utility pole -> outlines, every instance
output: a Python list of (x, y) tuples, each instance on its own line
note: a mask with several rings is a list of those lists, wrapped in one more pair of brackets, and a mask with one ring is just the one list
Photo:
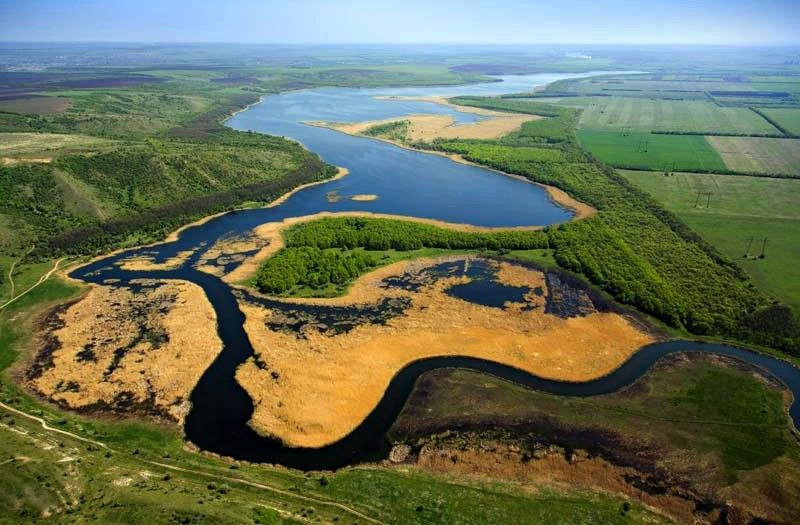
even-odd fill
[(748, 237), (750, 238), (746, 239), (748, 244), (743, 257), (746, 258), (749, 256), (750, 249), (752, 244), (754, 240), (754, 237)]

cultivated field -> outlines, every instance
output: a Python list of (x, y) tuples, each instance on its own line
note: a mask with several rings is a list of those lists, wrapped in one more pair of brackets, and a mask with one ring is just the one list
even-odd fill
[(800, 175), (800, 139), (778, 139), (751, 137), (717, 137), (711, 136), (706, 139), (715, 149), (719, 153), (728, 169), (738, 172), (760, 174)]
[[(774, 178), (677, 173), (670, 176), (649, 172), (621, 171), (624, 176), (650, 193), (721, 251), (742, 266), (752, 277), (758, 287), (800, 310), (800, 275), (797, 271), (797, 262), (800, 258), (800, 181)], [(767, 239), (764, 259), (752, 258), (761, 254), (763, 238)]]
[(700, 100), (673, 100), (620, 97), (581, 97), (560, 99), (559, 105), (578, 107), (583, 109), (579, 125), (582, 129), (604, 130), (704, 133), (747, 134), (754, 135), (782, 135), (782, 133), (761, 116), (748, 108), (736, 107), (719, 107), (711, 102)]
[(703, 135), (663, 135), (640, 132), (624, 133), (617, 131), (600, 131), (583, 129), (577, 133), (581, 144), (600, 160), (614, 166), (635, 169), (656, 170), (723, 171), (728, 169), (720, 156)]
[(800, 135), (800, 108), (764, 108), (760, 110), (776, 122), (782, 127), (788, 131), (796, 135)]

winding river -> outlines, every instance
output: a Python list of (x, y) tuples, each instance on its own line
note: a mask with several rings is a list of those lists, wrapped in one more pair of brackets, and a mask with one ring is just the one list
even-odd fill
[[(787, 362), (733, 346), (681, 341), (654, 344), (643, 348), (610, 375), (583, 384), (545, 380), (520, 370), (485, 360), (463, 357), (430, 358), (417, 361), (398, 371), (378, 405), (360, 425), (340, 441), (319, 449), (287, 448), (280, 441), (256, 434), (248, 424), (253, 412), (252, 400), (235, 379), (236, 368), (255, 353), (243, 328), (244, 319), (231, 288), (219, 278), (193, 268), (207, 247), (225, 236), (245, 234), (260, 224), (327, 211), (362, 211), (418, 217), (490, 227), (539, 226), (569, 221), (571, 213), (552, 202), (541, 187), (477, 167), (456, 163), (442, 157), (403, 149), (380, 141), (346, 135), (329, 129), (305, 125), (306, 121), (352, 122), (397, 117), (414, 113), (450, 114), (459, 122), (467, 122), (480, 117), (437, 104), (405, 100), (377, 100), (375, 96), (404, 96), (476, 94), (489, 95), (525, 91), (562, 78), (585, 75), (537, 75), (498, 77), (499, 82), (452, 87), (385, 89), (320, 89), (285, 93), (264, 98), (262, 102), (233, 117), (226, 123), (233, 128), (286, 136), (299, 141), (333, 165), (347, 167), (349, 176), (300, 190), (276, 207), (231, 212), (183, 230), (175, 241), (115, 254), (72, 271), (72, 277), (95, 283), (117, 278), (114, 286), (130, 286), (135, 279), (183, 279), (201, 286), (216, 312), (223, 350), (201, 378), (191, 395), (192, 408), (183, 427), (187, 438), (203, 450), (248, 461), (276, 463), (305, 470), (330, 469), (386, 457), (388, 447), (385, 436), (406, 401), (417, 378), (426, 371), (443, 367), (462, 367), (494, 375), (531, 388), (561, 395), (590, 396), (613, 392), (635, 381), (664, 356), (679, 352), (710, 352), (737, 358), (764, 369), (785, 384), (797, 398), (800, 393), (800, 370)], [(125, 271), (114, 263), (133, 256), (147, 255), (159, 263), (189, 249), (194, 252), (178, 269), (162, 271)], [(377, 201), (357, 202), (346, 198), (330, 203), (325, 194), (333, 190), (341, 195), (376, 194)], [(796, 426), (800, 420), (800, 408), (794, 403), (789, 412)]]

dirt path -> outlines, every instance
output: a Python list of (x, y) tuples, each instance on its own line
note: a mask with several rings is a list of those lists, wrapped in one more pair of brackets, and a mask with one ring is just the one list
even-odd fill
[(15, 290), (15, 284), (13, 280), (13, 272), (15, 267), (18, 262), (24, 260), (25, 257), (32, 252), (36, 245), (34, 245), (19, 259), (14, 261), (11, 265), (8, 273), (10, 285), (11, 285), (11, 290), (10, 295), (13, 299)]
[(61, 429), (50, 427), (44, 419), (19, 410), (4, 403), (0, 402), (0, 407), (20, 416), (38, 422), (44, 430), (61, 434), (83, 442), (92, 444), (106, 449), (109, 447), (101, 442), (95, 441)]
[(57, 271), (60, 264), (64, 259), (64, 256), (56, 261), (53, 267), (47, 272), (41, 276), (36, 283), (27, 289), (16, 296), (13, 296), (13, 281), (12, 284), (12, 298), (5, 303), (0, 306), (0, 311), (2, 310), (40, 285), (48, 279), (50, 278), (53, 273)]
[[(235, 477), (223, 476), (198, 470), (190, 469), (151, 460), (139, 459), (144, 463), (177, 472), (194, 475), (216, 480), (221, 480), (226, 482), (248, 486), (319, 505), (336, 508), (368, 522), (380, 525), (386, 525), (385, 523), (364, 514), (355, 509), (338, 502), (306, 496), (276, 487)], [(0, 402), (0, 407), (17, 415), (39, 423), (44, 430), (61, 434), (85, 443), (89, 443), (108, 450), (113, 450), (104, 443), (86, 438), (71, 432), (51, 427), (44, 419), (27, 413)]]

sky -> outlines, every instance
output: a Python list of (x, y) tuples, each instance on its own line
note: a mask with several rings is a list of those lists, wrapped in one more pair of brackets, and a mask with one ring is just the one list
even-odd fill
[(800, 44), (800, 0), (428, 0), (260, 0), (0, 0), (0, 41), (187, 42), (226, 42), (311, 44), (352, 43), (592, 44)]

